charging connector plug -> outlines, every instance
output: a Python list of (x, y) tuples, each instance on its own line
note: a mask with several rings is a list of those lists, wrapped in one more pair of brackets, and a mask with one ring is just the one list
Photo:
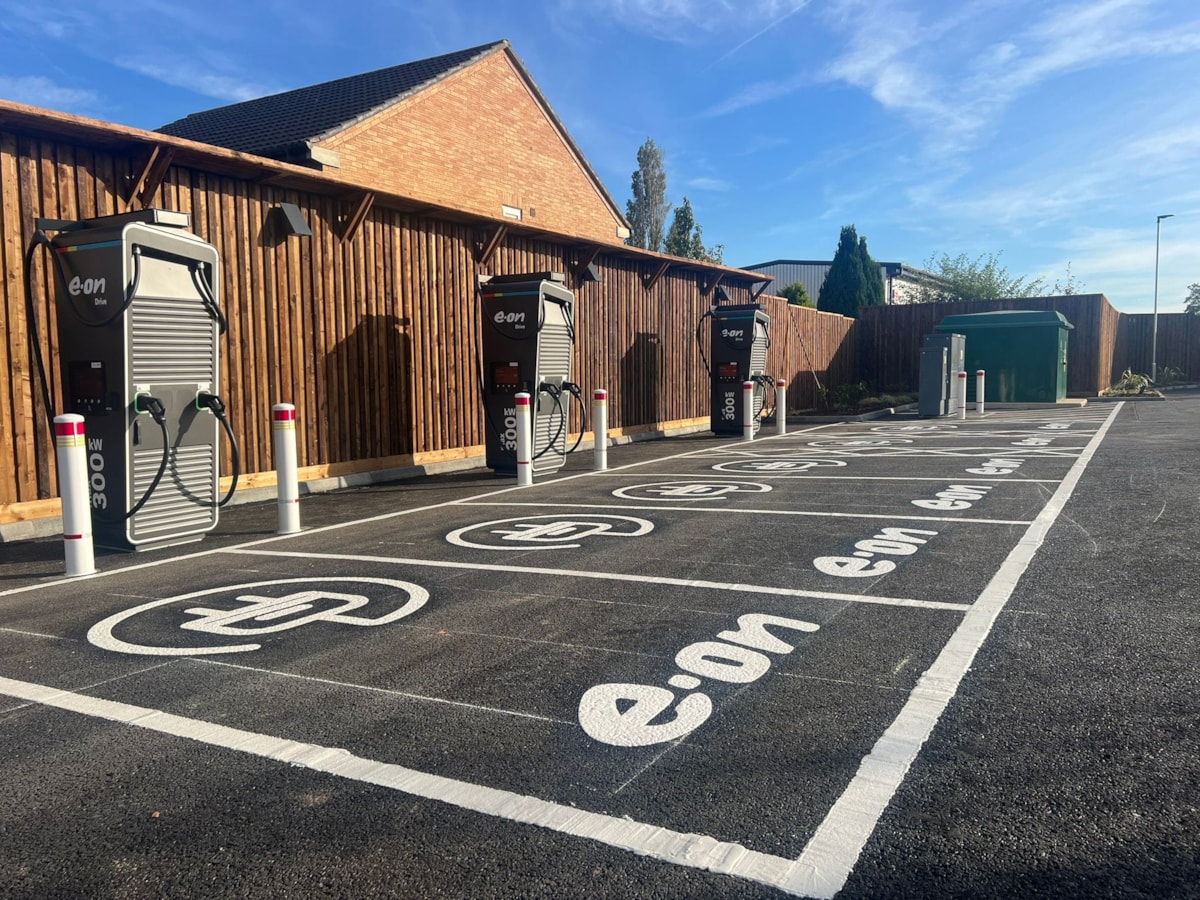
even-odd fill
[(135, 412), (139, 414), (149, 414), (159, 426), (166, 426), (166, 408), (160, 399), (147, 394), (140, 394), (135, 397), (134, 406)]
[(225, 418), (226, 408), (225, 403), (219, 395), (203, 392), (199, 392), (196, 397), (196, 404), (197, 408), (206, 408), (213, 412), (219, 420)]

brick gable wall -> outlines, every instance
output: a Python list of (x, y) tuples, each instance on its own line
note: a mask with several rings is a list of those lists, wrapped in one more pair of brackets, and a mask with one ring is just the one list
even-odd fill
[(524, 223), (565, 235), (617, 245), (619, 220), (527, 86), (507, 53), (496, 53), (386, 111), (344, 131), (322, 145), (340, 154), (341, 166), (326, 173), (435, 204), (500, 218), (503, 205), (522, 209)]

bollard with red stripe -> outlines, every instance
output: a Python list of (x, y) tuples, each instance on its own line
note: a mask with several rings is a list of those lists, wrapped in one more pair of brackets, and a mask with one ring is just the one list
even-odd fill
[(65, 414), (54, 418), (56, 457), (62, 507), (63, 531), (66, 573), (69, 577), (89, 575), (95, 572), (87, 454), (84, 429), (84, 417), (76, 414)]
[(958, 408), (958, 417), (961, 419), (966, 419), (967, 375), (966, 371), (959, 371), (957, 376), (956, 397)]
[(985, 410), (985, 370), (980, 369), (976, 371), (976, 412), (982, 414)]
[(532, 456), (532, 429), (530, 400), (531, 396), (528, 392), (519, 392), (515, 394), (516, 426), (517, 487), (529, 486), (533, 485)]
[(595, 389), (593, 393), (594, 467), (599, 472), (607, 469), (607, 393), (605, 389)]
[(743, 441), (752, 441), (754, 437), (754, 394), (755, 382), (747, 380), (743, 384)]
[(780, 436), (786, 434), (786, 380), (782, 378), (776, 380), (776, 413), (777, 432)]
[(294, 404), (279, 403), (272, 406), (272, 420), (275, 449), (276, 476), (277, 480), (278, 534), (293, 534), (301, 531), (300, 519), (298, 473), (296, 442), (296, 416)]

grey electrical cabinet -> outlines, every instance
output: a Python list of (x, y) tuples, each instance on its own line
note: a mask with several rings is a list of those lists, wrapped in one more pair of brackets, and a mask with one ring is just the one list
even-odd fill
[(963, 335), (950, 333), (927, 334), (921, 351), (918, 414), (924, 417), (937, 417), (957, 414), (959, 401), (956, 391), (958, 374), (964, 370), (965, 360), (965, 339)]

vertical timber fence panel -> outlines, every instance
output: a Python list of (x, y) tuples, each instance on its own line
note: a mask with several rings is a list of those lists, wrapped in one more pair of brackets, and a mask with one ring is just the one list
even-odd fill
[(1067, 391), (1076, 396), (1094, 395), (1111, 383), (1115, 345), (1120, 345), (1119, 322), (1127, 318), (1116, 312), (1101, 294), (946, 303), (898, 305), (860, 309), (858, 343), (867, 379), (880, 387), (901, 386), (916, 390), (919, 378), (919, 358), (921, 342), (945, 316), (1005, 310), (1053, 310), (1062, 313), (1073, 327), (1068, 340)]
[[(315, 193), (269, 182), (257, 174), (201, 170), (193, 164), (170, 166), (147, 203), (190, 214), (193, 232), (216, 247), (221, 259), (220, 299), (230, 326), (220, 342), (221, 388), (242, 454), (244, 484), (270, 483), (274, 469), (269, 422), (273, 403), (293, 403), (298, 419), (297, 465), (310, 477), (376, 470), (478, 452), (485, 439), (477, 357), (480, 334), (475, 226), (374, 205), (353, 234), (345, 234), (348, 201), (339, 193)], [(54, 512), (47, 506), (32, 514), (25, 505), (48, 504), (57, 493), (53, 453), (45, 433), (47, 417), (36, 380), (24, 296), (24, 254), (36, 218), (82, 219), (126, 210), (124, 191), (134, 172), (133, 157), (62, 139), (34, 139), (0, 130), (0, 491), (0, 522)], [(637, 255), (615, 247), (594, 257), (602, 282), (575, 285), (577, 317), (575, 377), (587, 398), (596, 387), (609, 390), (609, 428), (634, 433), (680, 423), (700, 424), (708, 417), (707, 328), (698, 347), (695, 327), (714, 300), (711, 271), (692, 261)], [(854, 321), (765, 298), (773, 320), (769, 372), (788, 378), (793, 409), (816, 405), (815, 376), (827, 385), (858, 379), (859, 350), (853, 338)], [(571, 274), (579, 249), (569, 241), (509, 234), (484, 269), (495, 274), (555, 271)], [(46, 359), (52, 406), (60, 406), (55, 293), (44, 258), (35, 258), (32, 274), (40, 354)], [(280, 226), (278, 206), (284, 202), (296, 204), (313, 232), (310, 237), (288, 236)], [(734, 303), (751, 302), (751, 282), (729, 277), (721, 283)], [(653, 280), (664, 261), (670, 269)], [(228, 475), (228, 447), (221, 468)], [(572, 430), (582, 427), (573, 411)]]

